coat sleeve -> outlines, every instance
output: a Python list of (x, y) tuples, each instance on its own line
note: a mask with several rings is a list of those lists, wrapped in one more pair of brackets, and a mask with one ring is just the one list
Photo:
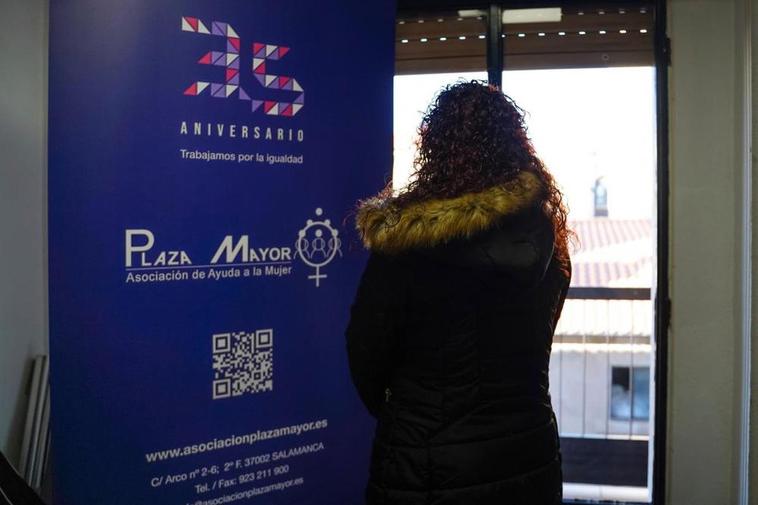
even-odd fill
[(403, 325), (403, 315), (405, 307), (404, 288), (405, 279), (399, 270), (398, 262), (387, 256), (372, 252), (361, 277), (355, 298), (350, 311), (350, 319), (346, 331), (347, 352), (351, 378), (363, 403), (374, 417), (378, 416), (382, 403), (385, 399), (385, 390), (388, 386), (390, 373)]

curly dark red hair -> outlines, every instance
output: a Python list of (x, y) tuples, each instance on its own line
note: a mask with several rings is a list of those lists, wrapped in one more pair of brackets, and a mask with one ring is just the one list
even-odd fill
[[(543, 210), (552, 221), (555, 233), (555, 253), (567, 275), (569, 262), (568, 241), (574, 234), (567, 226), (567, 208), (554, 179), (536, 154), (524, 123), (524, 111), (496, 87), (481, 81), (460, 81), (444, 87), (432, 102), (424, 115), (418, 131), (417, 152), (411, 181), (396, 198), (398, 204), (437, 198), (451, 198), (467, 192), (475, 192), (513, 180), (518, 172), (526, 170), (535, 173), (544, 184)], [(392, 191), (389, 186), (384, 191)]]

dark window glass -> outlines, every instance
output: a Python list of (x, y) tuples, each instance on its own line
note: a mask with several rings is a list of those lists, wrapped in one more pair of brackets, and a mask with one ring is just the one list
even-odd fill
[(612, 367), (611, 418), (617, 420), (627, 420), (631, 417), (636, 420), (649, 420), (649, 367)]

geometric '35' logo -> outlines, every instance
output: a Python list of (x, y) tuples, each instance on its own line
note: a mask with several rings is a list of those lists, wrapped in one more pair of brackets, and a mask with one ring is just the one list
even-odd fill
[(259, 100), (251, 97), (240, 85), (240, 56), (241, 38), (230, 24), (214, 21), (209, 24), (197, 18), (183, 16), (181, 24), (182, 31), (226, 38), (226, 51), (209, 51), (198, 60), (198, 64), (218, 66), (225, 70), (225, 79), (223, 83), (203, 81), (194, 81), (183, 93), (189, 96), (209, 95), (216, 98), (232, 98), (251, 103), (250, 107), (253, 112), (260, 109), (267, 115), (291, 117), (298, 113), (304, 105), (304, 91), (297, 80), (292, 77), (268, 73), (267, 64), (282, 59), (289, 51), (289, 47), (253, 42), (252, 47), (252, 71), (258, 82), (266, 89), (291, 91), (295, 95), (291, 101)]

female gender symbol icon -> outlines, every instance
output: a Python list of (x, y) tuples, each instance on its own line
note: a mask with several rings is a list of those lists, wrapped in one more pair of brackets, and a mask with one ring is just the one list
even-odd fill
[[(315, 279), (316, 287), (320, 287), (320, 280), (326, 278), (326, 274), (321, 274), (321, 268), (329, 264), (338, 253), (341, 255), (338, 231), (332, 227), (329, 219), (321, 220), (313, 220), (309, 219), (304, 228), (299, 231), (295, 246), (297, 254), (304, 263), (316, 270), (315, 274), (309, 275), (308, 279)], [(320, 207), (315, 210), (316, 216), (320, 216), (324, 213)], [(324, 236), (330, 237), (325, 240)]]

